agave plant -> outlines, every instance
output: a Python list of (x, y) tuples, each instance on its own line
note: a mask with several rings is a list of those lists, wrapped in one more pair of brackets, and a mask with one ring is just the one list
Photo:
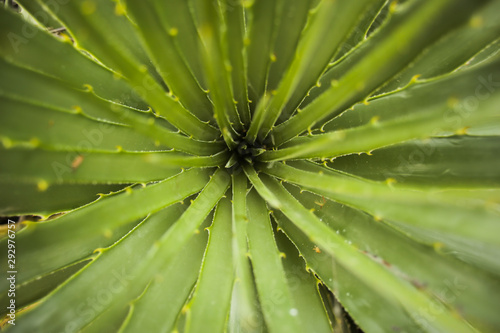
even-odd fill
[(358, 332), (498, 332), (500, 301), (500, 0), (353, 0), (18, 0), (20, 15), (8, 0), (0, 11), (0, 168), (2, 231), (1, 311), (7, 332)]

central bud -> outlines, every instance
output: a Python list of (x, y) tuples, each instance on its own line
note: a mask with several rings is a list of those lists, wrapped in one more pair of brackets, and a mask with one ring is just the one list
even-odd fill
[(250, 163), (253, 158), (252, 150), (253, 146), (249, 144), (249, 143), (245, 141), (241, 141), (238, 145), (235, 152), (239, 157), (245, 159), (249, 159), (249, 161)]
[(238, 170), (243, 163), (253, 164), (256, 157), (264, 152), (265, 148), (257, 142), (253, 143), (253, 144), (248, 142), (244, 140), (238, 142), (237, 146), (229, 151), (232, 153), (231, 156), (226, 164), (226, 168), (233, 170)]

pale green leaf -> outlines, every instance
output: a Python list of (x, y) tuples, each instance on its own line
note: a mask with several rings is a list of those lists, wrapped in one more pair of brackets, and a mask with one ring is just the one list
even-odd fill
[(294, 302), (281, 260), (280, 253), (277, 247), (273, 231), (269, 217), (269, 211), (264, 201), (258, 195), (256, 191), (251, 191), (247, 197), (247, 212), (249, 220), (248, 231), (248, 238), (250, 254), (256, 285), (263, 314), (267, 327), (270, 332), (303, 332), (305, 323), (301, 321), (302, 317), (297, 306)]
[(228, 198), (222, 198), (215, 211), (212, 226), (208, 228), (210, 235), (198, 281), (192, 298), (187, 306), (185, 332), (223, 332), (229, 313), (231, 297), (231, 292), (233, 288), (233, 279), (234, 269), (232, 264), (231, 223), (231, 205)]
[(235, 277), (233, 295), (231, 303), (231, 311), (229, 321), (229, 329), (232, 331), (239, 331), (244, 330), (250, 332), (260, 332), (261, 327), (265, 326), (259, 307), (257, 293), (255, 289), (253, 276), (248, 255), (247, 230), (248, 221), (246, 201), (247, 191), (247, 179), (241, 171), (232, 175), (232, 241), (233, 263), (235, 270)]

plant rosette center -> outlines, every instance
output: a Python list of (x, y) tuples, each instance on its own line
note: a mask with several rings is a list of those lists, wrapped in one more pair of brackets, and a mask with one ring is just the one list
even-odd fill
[(240, 168), (243, 163), (247, 163), (253, 165), (257, 157), (266, 151), (265, 146), (257, 142), (251, 143), (241, 137), (234, 149), (230, 149), (230, 156), (225, 166), (231, 172), (241, 169)]

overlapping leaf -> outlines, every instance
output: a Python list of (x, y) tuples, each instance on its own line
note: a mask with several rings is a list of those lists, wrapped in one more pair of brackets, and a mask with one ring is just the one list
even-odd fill
[[(16, 225), (16, 324), (6, 328), (10, 332), (306, 332), (355, 332), (355, 325), (368, 332), (496, 332), (500, 324), (498, 317), (500, 204), (498, 151), (500, 128), (499, 0), (408, 0), (404, 1), (262, 0), (148, 0), (143, 2), (124, 0), (20, 1), (23, 16), (9, 10), (10, 0), (0, 10), (0, 215), (24, 221)], [(9, 282), (0, 281), (0, 304), (10, 303)], [(10, 243), (6, 227), (1, 228), (2, 261)]]

